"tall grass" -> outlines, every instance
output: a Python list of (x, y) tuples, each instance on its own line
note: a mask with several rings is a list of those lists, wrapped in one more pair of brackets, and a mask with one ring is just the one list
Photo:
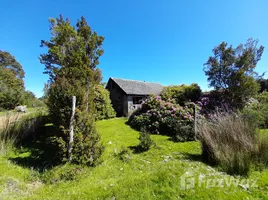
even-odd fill
[(242, 117), (238, 114), (217, 113), (214, 119), (202, 121), (199, 125), (199, 131), (202, 148), (203, 156), (206, 161), (211, 164), (215, 164), (220, 165), (228, 174), (248, 175), (248, 174), (252, 160), (252, 156), (256, 150), (256, 132), (254, 128)]
[(4, 155), (8, 153), (14, 146), (17, 143), (22, 139), (26, 137), (30, 134), (34, 134), (37, 127), (40, 126), (43, 116), (45, 116), (47, 112), (43, 111), (37, 111), (39, 112), (34, 112), (29, 114), (11, 113), (7, 113), (3, 116), (0, 117), (0, 155)]

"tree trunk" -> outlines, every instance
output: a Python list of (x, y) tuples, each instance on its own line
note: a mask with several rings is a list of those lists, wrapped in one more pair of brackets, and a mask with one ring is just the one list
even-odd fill
[(70, 122), (69, 131), (70, 129), (69, 136), (68, 152), (68, 158), (70, 162), (72, 159), (71, 155), (73, 146), (74, 129), (74, 118), (75, 114), (76, 100), (76, 96), (72, 96), (72, 112)]

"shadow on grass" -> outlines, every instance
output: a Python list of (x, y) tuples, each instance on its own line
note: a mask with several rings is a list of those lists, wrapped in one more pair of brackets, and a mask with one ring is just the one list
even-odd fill
[(134, 154), (138, 154), (148, 151), (143, 149), (138, 145), (135, 146), (130, 146), (128, 147)]
[(184, 159), (191, 161), (200, 162), (201, 162), (212, 167), (213, 167), (217, 166), (216, 162), (214, 162), (210, 160), (207, 159), (207, 157), (201, 154), (196, 154), (186, 153), (182, 153)]
[(37, 128), (24, 139), (17, 144), (17, 148), (15, 156), (8, 158), (13, 162), (21, 166), (33, 169), (42, 172), (46, 169), (50, 169), (56, 165), (60, 164), (60, 160), (58, 158), (58, 151), (57, 146), (52, 144), (50, 138), (56, 134), (59, 130), (49, 123), (49, 119), (44, 116)]

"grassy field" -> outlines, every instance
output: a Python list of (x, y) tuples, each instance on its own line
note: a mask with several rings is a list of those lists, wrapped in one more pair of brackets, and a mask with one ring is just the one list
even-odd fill
[[(102, 156), (102, 162), (97, 166), (93, 168), (66, 165), (53, 168), (41, 173), (37, 169), (27, 163), (14, 162), (14, 160), (22, 160), (31, 157), (32, 151), (23, 149), (17, 150), (5, 157), (0, 157), (0, 199), (93, 199), (192, 199), (268, 199), (268, 170), (256, 171), (252, 170), (249, 177), (236, 177), (230, 176), (213, 167), (207, 165), (200, 160), (201, 148), (199, 142), (174, 143), (166, 136), (155, 135), (151, 136), (157, 145), (147, 152), (140, 153), (134, 152), (138, 142), (139, 133), (133, 130), (125, 124), (126, 119), (111, 119), (97, 122), (97, 129), (100, 133), (102, 137), (102, 141), (105, 146), (105, 150)], [(125, 155), (126, 160), (122, 161), (118, 155), (121, 149), (129, 149), (129, 154)], [(47, 152), (38, 152), (44, 154)], [(75, 172), (76, 176), (72, 176)]]

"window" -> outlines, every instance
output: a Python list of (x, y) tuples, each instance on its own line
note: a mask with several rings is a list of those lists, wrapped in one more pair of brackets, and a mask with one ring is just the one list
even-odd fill
[(133, 100), (133, 104), (141, 104), (142, 102), (142, 97), (133, 97), (132, 100)]

